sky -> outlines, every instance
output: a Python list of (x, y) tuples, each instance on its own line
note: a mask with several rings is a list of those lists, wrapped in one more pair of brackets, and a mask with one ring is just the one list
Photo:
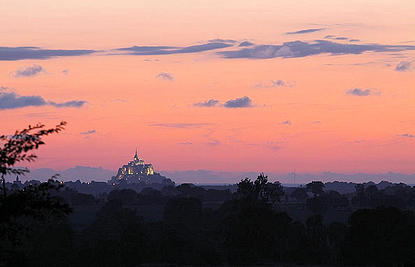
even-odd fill
[(285, 1), (156, 0), (151, 1), (129, 0), (61, 0), (0, 0), (0, 112), (1, 133), (6, 134), (38, 122), (53, 126), (63, 119), (69, 123), (64, 133), (46, 138), (47, 144), (37, 151), (39, 159), (28, 167), (63, 169), (79, 166), (102, 167), (113, 171), (131, 159), (137, 146), (141, 157), (160, 171), (205, 170), (235, 172), (304, 172), (380, 173), (385, 172), (415, 173), (415, 20), (415, 4), (413, 0)]

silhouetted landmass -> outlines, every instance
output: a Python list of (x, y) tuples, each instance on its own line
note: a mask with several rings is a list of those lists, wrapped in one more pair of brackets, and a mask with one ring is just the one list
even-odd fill
[(83, 183), (79, 181), (62, 183), (51, 181), (44, 183), (34, 181), (6, 183), (7, 197), (1, 199), (0, 241), (1, 261), (2, 266), (137, 266), (142, 264), (215, 265), (345, 265), (410, 266), (415, 265), (415, 188), (404, 184), (380, 183), (353, 184), (340, 182), (326, 183), (315, 181), (303, 187), (284, 187), (277, 182), (271, 183), (263, 174), (254, 181), (244, 179), (231, 190), (232, 186), (198, 186), (191, 184), (121, 184), (114, 186), (107, 183), (93, 182)]

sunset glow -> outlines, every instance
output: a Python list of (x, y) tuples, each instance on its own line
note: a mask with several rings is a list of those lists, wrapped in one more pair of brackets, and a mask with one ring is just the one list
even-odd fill
[(131, 159), (137, 145), (140, 154), (158, 170), (191, 170), (289, 172), (315, 172), (330, 171), (348, 173), (415, 172), (415, 4), (414, 0), (340, 1), (234, 1), (200, 0), (110, 1), (79, 0), (65, 1), (0, 0), (1, 13), (0, 20), (0, 113), (1, 135), (38, 122), (51, 126), (63, 120), (69, 123), (64, 133), (47, 138), (46, 145), (38, 151), (39, 159), (29, 167), (62, 169), (80, 165), (115, 170)]

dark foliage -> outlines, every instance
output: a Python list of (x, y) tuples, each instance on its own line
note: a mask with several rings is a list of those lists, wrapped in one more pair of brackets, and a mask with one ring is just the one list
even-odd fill
[(309, 191), (310, 191), (316, 196), (323, 194), (324, 191), (323, 190), (325, 186), (323, 182), (319, 181), (312, 181), (312, 182), (307, 184), (306, 186)]
[[(261, 175), (254, 182), (244, 178), (238, 185), (237, 191), (227, 200), (229, 192), (218, 192), (211, 189), (207, 190), (190, 184), (159, 190), (148, 188), (138, 193), (130, 189), (120, 189), (110, 192), (105, 199), (80, 194), (71, 189), (58, 190), (62, 184), (54, 182), (34, 186), (9, 194), (6, 200), (16, 202), (8, 205), (13, 210), (5, 211), (13, 220), (2, 219), (2, 227), (8, 225), (7, 233), (14, 237), (17, 243), (2, 241), (2, 256), (10, 266), (137, 266), (142, 264), (167, 265), (274, 265), (347, 265), (410, 266), (415, 265), (415, 214), (413, 210), (404, 210), (397, 207), (383, 207), (359, 209), (353, 203), (369, 205), (395, 198), (400, 200), (391, 202), (410, 207), (414, 187), (392, 186), (381, 190), (367, 186), (349, 197), (333, 191), (320, 192), (312, 197), (305, 197), (302, 189), (294, 202), (303, 201), (308, 212), (313, 215), (302, 221), (296, 221), (284, 211), (286, 198), (281, 198), (284, 192), (279, 183), (270, 183), (265, 175)], [(74, 216), (84, 209), (91, 211), (97, 209), (89, 224), (77, 231), (65, 217), (70, 210), (60, 200), (61, 195), (75, 208)], [(326, 216), (335, 211), (349, 212), (348, 223), (328, 222)], [(160, 219), (143, 218), (143, 208), (163, 207)], [(203, 207), (214, 200), (222, 200), (222, 205), (216, 209)], [(362, 202), (348, 202), (349, 198), (361, 198)], [(22, 228), (15, 228), (16, 222), (22, 223)]]
[(303, 202), (301, 201), (305, 201), (308, 197), (306, 189), (302, 188), (297, 188), (291, 193), (291, 197), (292, 197), (298, 201)]
[(349, 221), (350, 228), (348, 229), (347, 236), (345, 243), (345, 262), (352, 264), (374, 264), (380, 266), (412, 266), (415, 262), (415, 212), (405, 212), (393, 207), (386, 208), (380, 207), (375, 209), (364, 209), (356, 211), (350, 216)]
[[(16, 191), (0, 199), (0, 260), (0, 264), (18, 265), (30, 259), (29, 255), (33, 254), (37, 257), (42, 254), (32, 252), (40, 248), (36, 240), (43, 241), (50, 239), (50, 244), (41, 243), (50, 250), (61, 248), (59, 243), (53, 246), (53, 242), (61, 238), (66, 238), (71, 230), (65, 223), (65, 219), (72, 209), (60, 197), (52, 195), (58, 191), (63, 186), (58, 182), (50, 179), (49, 181), (38, 185), (31, 185), (21, 190)], [(16, 258), (18, 252), (23, 249), (28, 252), (27, 257), (23, 257)], [(56, 239), (49, 235), (57, 231)], [(42, 232), (46, 235), (44, 240), (40, 237)], [(32, 259), (34, 265), (37, 261)], [(39, 266), (46, 266), (41, 263)], [(47, 258), (48, 254), (43, 256)], [(62, 232), (63, 236), (59, 236)]]
[(30, 153), (31, 150), (38, 149), (40, 145), (45, 144), (42, 138), (54, 133), (58, 133), (64, 129), (66, 122), (63, 121), (54, 128), (48, 129), (44, 129), (44, 124), (37, 124), (34, 126), (29, 125), (28, 128), (22, 130), (18, 130), (12, 135), (0, 135), (0, 171), (3, 187), (3, 197), (6, 197), (5, 176), (7, 174), (23, 174), (28, 171), (27, 169), (14, 167), (15, 164), (24, 161), (28, 161), (30, 162), (35, 160), (37, 156), (34, 154)]

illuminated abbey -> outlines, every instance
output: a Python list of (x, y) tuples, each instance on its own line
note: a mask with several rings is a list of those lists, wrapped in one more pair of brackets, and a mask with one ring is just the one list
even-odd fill
[(128, 164), (122, 166), (118, 171), (117, 175), (112, 177), (112, 178), (109, 182), (113, 184), (113, 185), (118, 184), (123, 182), (128, 184), (135, 183), (167, 183), (171, 180), (155, 172), (152, 164), (146, 163), (138, 157), (137, 149), (136, 151), (133, 160), (128, 162)]

